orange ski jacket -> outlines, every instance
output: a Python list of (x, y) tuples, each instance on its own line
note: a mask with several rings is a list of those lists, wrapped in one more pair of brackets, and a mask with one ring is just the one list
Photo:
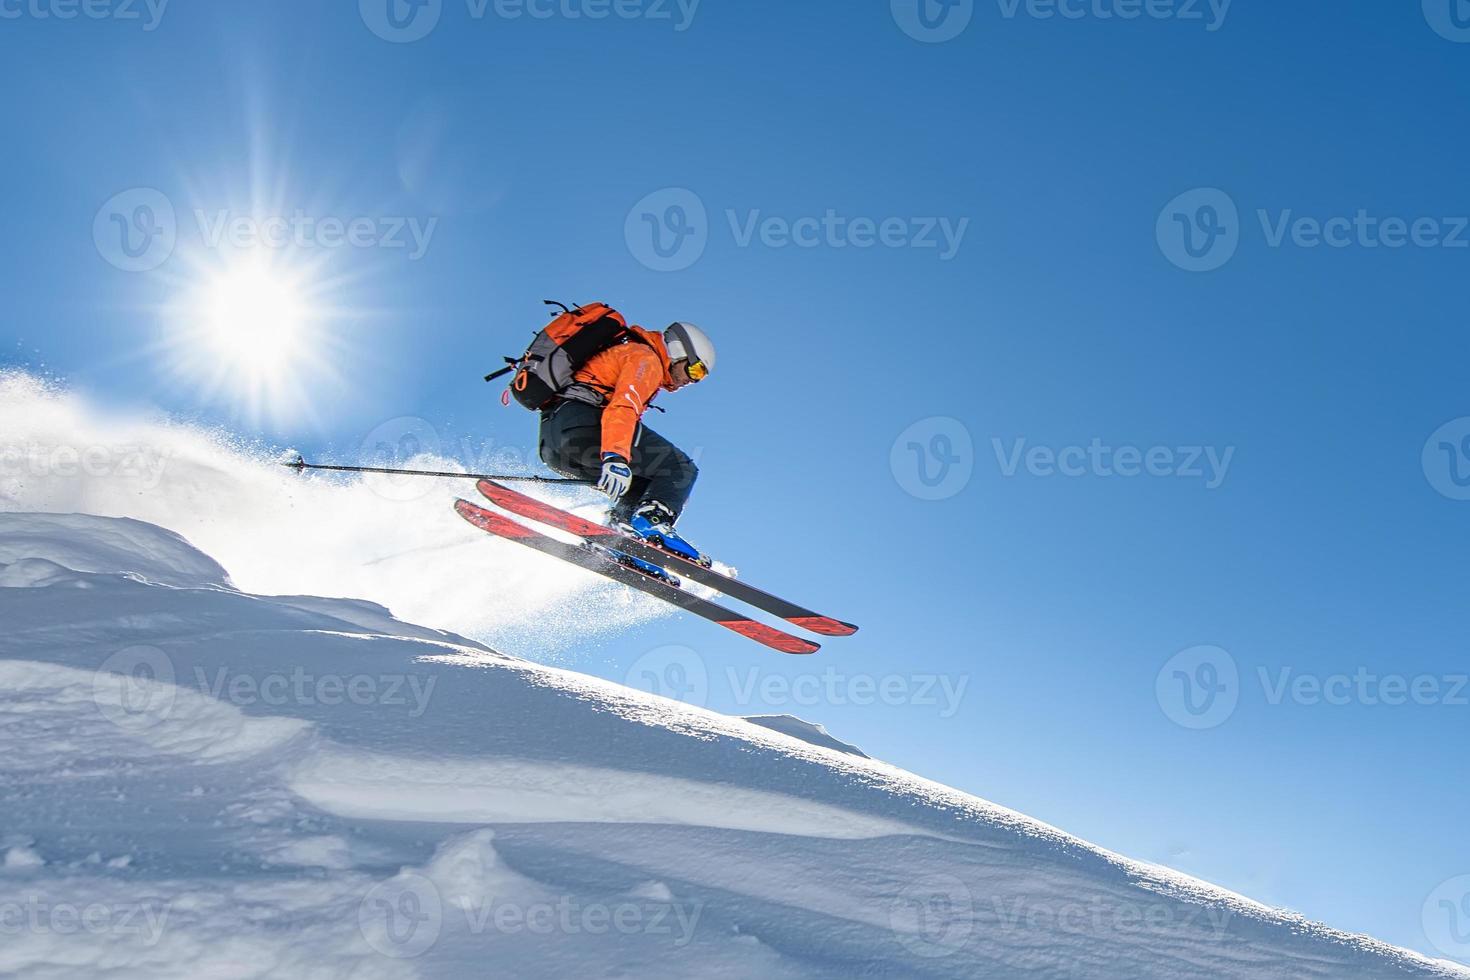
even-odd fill
[(673, 390), (669, 355), (662, 335), (636, 326), (629, 326), (638, 338), (602, 351), (587, 361), (574, 375), (574, 383), (590, 388), (602, 397), (601, 448), (603, 454), (614, 453), (630, 461), (637, 427), (650, 402), (660, 389)]

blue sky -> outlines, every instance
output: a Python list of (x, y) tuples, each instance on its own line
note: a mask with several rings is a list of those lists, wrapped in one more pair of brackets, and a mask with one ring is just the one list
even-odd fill
[[(777, 658), (695, 620), (664, 620), (588, 651), (574, 666), (612, 678), (704, 678), (699, 698), (720, 711), (797, 713), (895, 763), (1038, 817), (1121, 853), (1170, 865), (1268, 902), (1434, 954), (1469, 957), (1470, 898), (1443, 883), (1470, 873), (1464, 766), (1470, 699), (1464, 606), (1470, 472), (1465, 305), (1470, 6), (1459, 0), (1390, 5), (1037, 2), (846, 4), (561, 0), (385, 4), (98, 3), (72, 18), (62, 0), (0, 2), (0, 80), (5, 81), (6, 301), (0, 316), (0, 356), (95, 391), (343, 462), (406, 416), (426, 420), (445, 452), (474, 465), (532, 444), (535, 423), (478, 379), (542, 322), (541, 299), (608, 300), (650, 328), (689, 318), (717, 337), (722, 360), (713, 382), (666, 399), (654, 426), (699, 456), (704, 474), (683, 527), (694, 541), (764, 585), (865, 625), (812, 661)], [(210, 347), (209, 372), (179, 349), (201, 287), (238, 266), (261, 253), (314, 311), (318, 358)], [(285, 247), (243, 248), (260, 231), (290, 239)]]

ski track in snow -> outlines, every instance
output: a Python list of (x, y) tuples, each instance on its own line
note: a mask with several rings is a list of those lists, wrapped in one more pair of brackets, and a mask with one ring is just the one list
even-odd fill
[(454, 633), (403, 623), (371, 601), (253, 594), (178, 534), (130, 519), (8, 513), (0, 527), (0, 977), (792, 977), (1278, 978), (1470, 977), (1469, 971), (1318, 925), (1153, 865), (1129, 861), (1008, 810), (855, 754), (824, 731), (794, 719), (736, 719), (513, 657)]

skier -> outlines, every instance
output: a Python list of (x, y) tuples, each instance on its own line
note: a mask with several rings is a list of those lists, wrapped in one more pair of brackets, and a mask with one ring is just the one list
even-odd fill
[(687, 454), (640, 421), (659, 390), (675, 391), (705, 379), (715, 368), (716, 351), (708, 336), (695, 325), (677, 321), (661, 334), (629, 325), (629, 339), (592, 356), (573, 374), (573, 382), (542, 410), (539, 443), (540, 458), (551, 468), (565, 476), (596, 481), (596, 487), (613, 501), (610, 520), (618, 530), (705, 565), (709, 561), (674, 530), (698, 476), (697, 466)]

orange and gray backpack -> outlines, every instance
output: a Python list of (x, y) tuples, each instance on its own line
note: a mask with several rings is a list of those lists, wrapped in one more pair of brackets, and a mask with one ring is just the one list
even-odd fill
[(548, 300), (545, 305), (561, 307), (563, 312), (537, 334), (524, 354), (516, 358), (504, 357), (508, 366), (487, 376), (485, 380), (489, 382), (515, 371), (507, 394), (532, 412), (546, 409), (573, 384), (575, 373), (596, 354), (636, 338), (623, 316), (603, 302), (570, 308), (564, 304)]

